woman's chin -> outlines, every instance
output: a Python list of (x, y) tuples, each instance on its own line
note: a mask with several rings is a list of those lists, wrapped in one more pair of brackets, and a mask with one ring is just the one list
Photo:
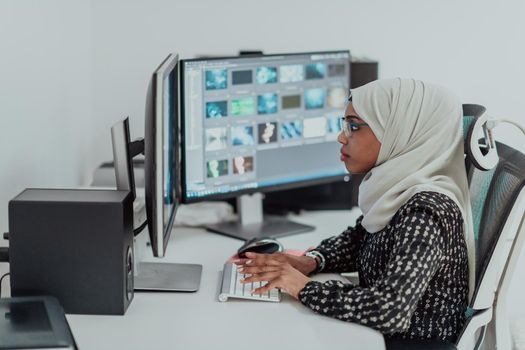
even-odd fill
[(357, 170), (350, 164), (348, 163), (350, 163), (348, 159), (345, 161), (344, 162), (345, 166), (348, 172), (352, 174), (355, 174), (355, 170)]
[(349, 173), (354, 175), (366, 173), (367, 171), (364, 169), (359, 168), (361, 167), (356, 166), (356, 164), (352, 164), (349, 160), (349, 159), (344, 162), (346, 168)]
[(358, 164), (355, 163), (351, 157), (345, 155), (341, 155), (340, 159), (344, 164), (347, 170), (350, 174), (357, 174), (361, 173)]

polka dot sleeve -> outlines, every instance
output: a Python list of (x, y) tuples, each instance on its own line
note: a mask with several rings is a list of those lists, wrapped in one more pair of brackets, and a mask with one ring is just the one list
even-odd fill
[[(414, 210), (405, 213), (397, 222), (396, 235), (392, 251), (382, 275), (371, 285), (366, 287), (343, 283), (339, 281), (330, 281), (323, 283), (313, 281), (308, 283), (299, 295), (300, 302), (320, 314), (346, 321), (354, 322), (374, 328), (386, 334), (405, 331), (409, 328), (411, 318), (418, 302), (424, 293), (430, 281), (440, 266), (443, 255), (442, 250), (443, 242), (440, 233), (439, 219), (427, 211), (423, 210)], [(341, 263), (337, 266), (345, 265)]]
[(357, 270), (357, 257), (367, 231), (361, 226), (362, 216), (358, 218), (354, 227), (349, 227), (339, 235), (324, 240), (313, 250), (317, 251), (323, 255), (325, 259), (325, 265), (321, 272), (336, 272), (340, 273), (345, 272), (353, 272)]

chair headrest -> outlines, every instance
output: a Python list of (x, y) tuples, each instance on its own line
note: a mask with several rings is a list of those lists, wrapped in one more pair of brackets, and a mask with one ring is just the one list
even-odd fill
[[(477, 168), (484, 171), (492, 169), (498, 164), (499, 158), (497, 152), (496, 143), (493, 136), (492, 130), (488, 128), (486, 124), (488, 120), (485, 107), (480, 105), (472, 104), (463, 104), (464, 145), (466, 155), (469, 161)], [(482, 139), (477, 139), (482, 131), (484, 136)]]

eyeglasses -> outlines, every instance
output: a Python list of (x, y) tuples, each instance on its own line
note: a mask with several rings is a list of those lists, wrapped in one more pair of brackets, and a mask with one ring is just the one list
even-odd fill
[(368, 124), (366, 123), (360, 123), (354, 122), (349, 119), (345, 117), (341, 117), (340, 121), (341, 127), (346, 137), (351, 137), (352, 133), (359, 130), (361, 126), (368, 126)]

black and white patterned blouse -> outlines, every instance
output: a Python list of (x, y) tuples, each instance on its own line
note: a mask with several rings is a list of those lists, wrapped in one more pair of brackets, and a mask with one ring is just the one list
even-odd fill
[(434, 192), (422, 192), (415, 195), (399, 209), (386, 227), (377, 233), (368, 233), (361, 224), (362, 216), (357, 221), (355, 227), (350, 227), (340, 235), (325, 240), (315, 249), (325, 257), (326, 263), (323, 272), (359, 272), (359, 286), (338, 281), (323, 282), (309, 281), (299, 295), (300, 301), (315, 312), (345, 321), (358, 323), (378, 330), (388, 338), (417, 339), (439, 339), (452, 342), (456, 340), (464, 323), (468, 297), (468, 261), (466, 245), (463, 234), (463, 220), (459, 207), (447, 196)]

